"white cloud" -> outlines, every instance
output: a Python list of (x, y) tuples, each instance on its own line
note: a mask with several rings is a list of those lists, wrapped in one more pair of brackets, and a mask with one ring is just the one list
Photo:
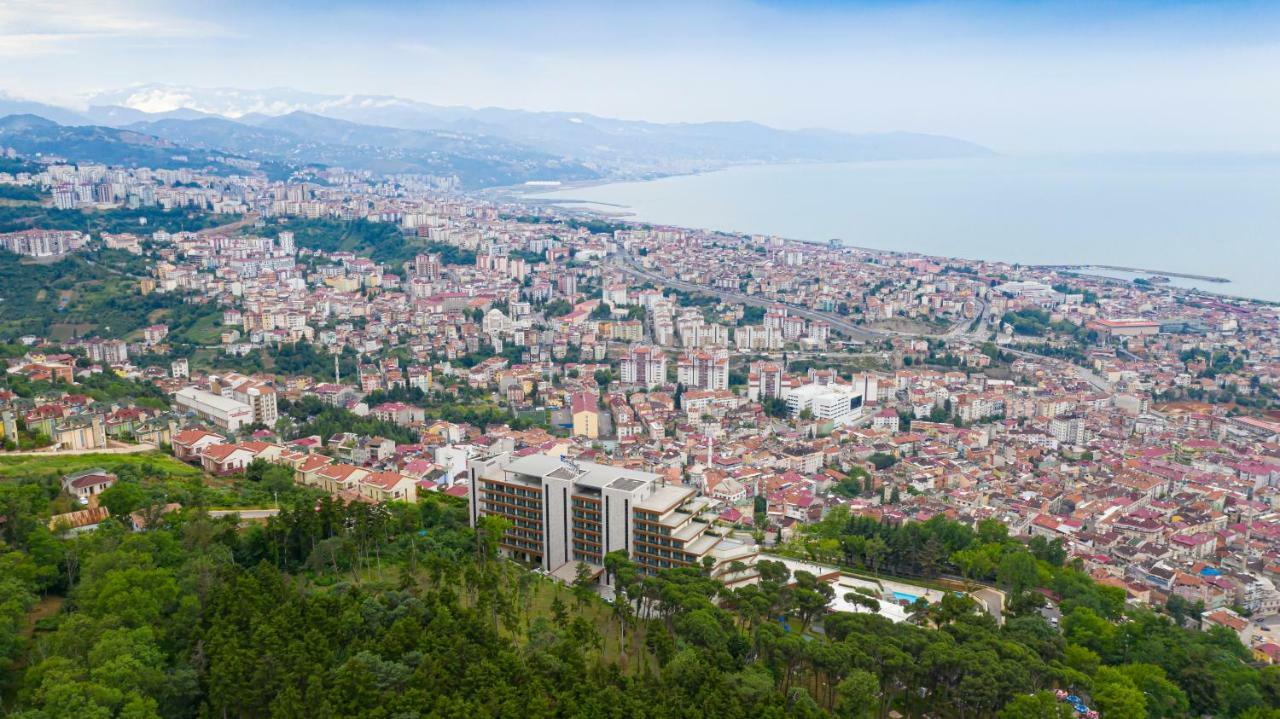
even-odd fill
[(174, 15), (147, 3), (113, 0), (57, 0), (49, 2), (34, 0), (0, 0), (0, 56), (10, 57), (66, 53), (73, 51), (77, 45), (97, 40), (119, 38), (138, 40), (217, 36), (225, 36), (226, 32), (215, 24)]

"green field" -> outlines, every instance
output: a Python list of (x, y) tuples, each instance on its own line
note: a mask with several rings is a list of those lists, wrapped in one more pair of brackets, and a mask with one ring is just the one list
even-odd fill
[(160, 452), (154, 451), (134, 454), (88, 454), (65, 456), (0, 456), (0, 479), (57, 479), (67, 474), (86, 469), (99, 468), (119, 474), (122, 469), (127, 473), (131, 470), (145, 476), (165, 476), (182, 479), (202, 476), (201, 470)]

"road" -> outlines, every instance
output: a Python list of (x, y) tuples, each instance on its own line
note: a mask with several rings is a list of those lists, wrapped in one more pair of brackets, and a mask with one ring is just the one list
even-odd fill
[(982, 603), (987, 611), (995, 620), (998, 625), (1003, 623), (1003, 615), (1004, 593), (992, 587), (983, 587), (971, 593), (978, 601)]
[(208, 512), (210, 517), (220, 517), (234, 515), (238, 515), (242, 521), (265, 519), (279, 514), (280, 510), (277, 508), (245, 508), (243, 509), (219, 510), (212, 510)]
[(248, 213), (240, 220), (231, 223), (210, 227), (197, 231), (196, 235), (225, 235), (233, 233), (244, 227), (249, 226), (257, 222), (259, 218), (257, 214), (253, 213)]
[(1017, 356), (1032, 359), (1057, 359), (1072, 366), (1078, 378), (1088, 383), (1100, 391), (1111, 392), (1113, 388), (1108, 381), (1091, 370), (1063, 359), (1049, 357), (1031, 352), (1006, 348), (1001, 348), (1002, 351)]
[[(625, 272), (660, 285), (691, 292), (707, 294), (747, 305), (768, 309), (784, 303), (757, 297), (668, 278), (643, 269), (634, 263), (629, 256), (618, 255), (617, 267)], [(792, 314), (811, 320), (821, 320), (829, 323), (833, 329), (840, 331), (855, 340), (868, 341), (876, 341), (884, 338), (887, 333), (868, 329), (854, 324), (838, 316), (789, 305), (785, 305)]]
[[(697, 292), (748, 305), (768, 309), (778, 305), (784, 305), (791, 314), (810, 320), (826, 321), (835, 330), (841, 332), (851, 339), (866, 342), (875, 342), (893, 336), (945, 337), (949, 338), (970, 336), (966, 329), (974, 320), (966, 320), (958, 323), (943, 335), (873, 329), (851, 322), (841, 315), (818, 311), (782, 302), (668, 278), (640, 267), (630, 255), (617, 254), (615, 266), (627, 273), (660, 285), (691, 292)], [(979, 318), (985, 313), (987, 306), (983, 303)]]

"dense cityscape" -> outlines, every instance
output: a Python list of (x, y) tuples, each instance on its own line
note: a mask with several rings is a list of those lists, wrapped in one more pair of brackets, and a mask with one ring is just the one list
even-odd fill
[[(33, 548), (35, 526), (90, 555), (136, 544), (119, 533), (168, 527), (191, 542), (194, 523), (247, 527), (248, 538), (222, 540), (237, 556), (328, 581), (411, 586), (419, 551), (473, 541), (481, 561), (512, 560), (489, 579), (467, 577), (460, 611), (509, 612), (490, 603), (531, 591), (515, 570), (545, 583), (569, 632), (599, 632), (567, 621), (558, 584), (582, 612), (611, 605), (617, 635), (596, 650), (617, 663), (655, 661), (679, 678), (717, 652), (761, 657), (779, 688), (757, 698), (714, 699), (727, 716), (756, 705), (792, 714), (814, 713), (1045, 716), (1066, 711), (1113, 716), (1264, 715), (1280, 687), (1269, 665), (1280, 661), (1280, 311), (1270, 304), (1179, 288), (1152, 272), (1132, 282), (1075, 270), (934, 257), (644, 224), (524, 198), (460, 193), (444, 177), (376, 175), (332, 167), (273, 181), (248, 164), (229, 173), (125, 167), (28, 157), (8, 149), (0, 183), (15, 200), (3, 209), (0, 327), (5, 357), (0, 548)], [(953, 658), (909, 650), (922, 675), (895, 675), (876, 660), (857, 670), (825, 668), (821, 656), (785, 659), (788, 636), (859, 637), (902, 645), (897, 624), (947, 634), (959, 623), (1051, 644), (1019, 678), (971, 686), (979, 670), (942, 680), (985, 640), (956, 635)], [(74, 568), (69, 548), (46, 570), (10, 554), (0, 664), (18, 674), (25, 616), (55, 593), (93, 607), (76, 582), (106, 582), (109, 567)], [(117, 699), (61, 696), (75, 671), (30, 657), (16, 716), (59, 716), (96, 702), (110, 716), (184, 716), (182, 694)], [(384, 576), (376, 531), (395, 539), (406, 577)], [(525, 640), (520, 616), (485, 641)], [(303, 530), (305, 506), (341, 517)], [(274, 702), (238, 715), (303, 716)], [(1018, 658), (1006, 648), (989, 655), (993, 677)], [(626, 645), (627, 626), (646, 633), (649, 647)], [(756, 618), (731, 618), (751, 601), (765, 608)], [(723, 623), (755, 648), (733, 649)], [(438, 589), (451, 570), (435, 569), (426, 585)], [(233, 706), (208, 694), (205, 708)]]

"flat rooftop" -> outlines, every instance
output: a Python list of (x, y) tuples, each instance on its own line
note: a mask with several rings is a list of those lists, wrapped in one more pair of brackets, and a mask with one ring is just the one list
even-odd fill
[(631, 492), (658, 481), (660, 475), (585, 461), (566, 460), (543, 454), (531, 454), (511, 460), (502, 466), (505, 471), (537, 477), (549, 477), (555, 479), (572, 481), (581, 486), (597, 490), (608, 488), (625, 492)]
[(660, 513), (665, 512), (680, 504), (695, 493), (694, 488), (680, 485), (669, 485), (658, 488), (650, 497), (636, 504), (634, 509), (643, 511)]

